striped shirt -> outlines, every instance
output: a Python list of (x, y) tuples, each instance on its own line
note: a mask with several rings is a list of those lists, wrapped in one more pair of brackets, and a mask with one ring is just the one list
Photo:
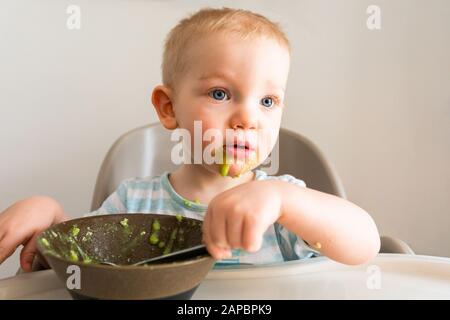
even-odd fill
[[(99, 209), (83, 216), (89, 216), (101, 214), (128, 213), (150, 213), (178, 215), (199, 220), (203, 220), (207, 207), (206, 205), (197, 203), (184, 198), (175, 191), (169, 180), (169, 172), (165, 171), (160, 175), (152, 177), (134, 178), (123, 180), (118, 187), (103, 203)], [(240, 249), (232, 250), (232, 258), (218, 261), (215, 267), (239, 264), (269, 264), (292, 260), (310, 258), (321, 254), (312, 248), (301, 238), (277, 223), (273, 223), (264, 234), (262, 246), (260, 250), (254, 253), (249, 253)], [(254, 169), (255, 180), (265, 180), (276, 179), (288, 182), (301, 187), (306, 187), (305, 183), (291, 175), (269, 176), (264, 171)]]

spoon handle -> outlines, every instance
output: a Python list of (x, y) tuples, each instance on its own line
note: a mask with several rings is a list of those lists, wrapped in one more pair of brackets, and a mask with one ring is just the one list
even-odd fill
[(191, 258), (195, 257), (200, 255), (209, 254), (204, 244), (203, 244), (181, 250), (177, 251), (164, 255), (162, 255), (152, 258), (141, 261), (132, 265), (141, 265), (151, 263), (164, 263)]

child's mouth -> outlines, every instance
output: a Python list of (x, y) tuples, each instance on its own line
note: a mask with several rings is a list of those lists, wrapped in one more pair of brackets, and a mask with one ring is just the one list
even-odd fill
[(224, 145), (224, 150), (228, 156), (234, 159), (244, 159), (248, 158), (251, 153), (255, 150), (249, 147), (249, 146), (237, 144), (233, 144), (235, 145)]
[(246, 142), (242, 143), (237, 142), (237, 143), (226, 145), (223, 146), (223, 163), (220, 167), (220, 175), (225, 176), (237, 177), (246, 172), (252, 169), (253, 165), (257, 164), (256, 150), (253, 146)]

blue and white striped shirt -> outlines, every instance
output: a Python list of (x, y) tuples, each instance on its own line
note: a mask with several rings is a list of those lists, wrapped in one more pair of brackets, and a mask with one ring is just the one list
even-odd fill
[[(193, 202), (180, 196), (173, 188), (168, 177), (170, 173), (166, 171), (160, 175), (152, 177), (132, 178), (122, 181), (114, 193), (107, 198), (99, 209), (85, 215), (86, 216), (101, 214), (126, 213), (155, 213), (176, 215), (176, 213), (185, 217), (203, 220), (207, 207), (206, 205)], [(265, 232), (261, 249), (254, 253), (249, 253), (242, 250), (233, 250), (232, 258), (219, 261), (215, 267), (232, 264), (267, 264), (299, 259), (310, 258), (320, 254), (299, 237), (276, 222)], [(306, 187), (304, 182), (290, 175), (270, 176), (261, 170), (254, 170), (256, 180), (278, 179), (292, 183), (300, 187)]]

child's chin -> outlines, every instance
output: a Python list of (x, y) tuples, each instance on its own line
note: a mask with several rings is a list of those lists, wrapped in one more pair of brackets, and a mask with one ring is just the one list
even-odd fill
[(234, 163), (229, 165), (229, 168), (225, 175), (225, 171), (221, 171), (221, 167), (219, 164), (219, 172), (221, 175), (230, 177), (235, 178), (239, 177), (252, 170), (254, 168), (253, 167), (252, 163), (244, 163), (240, 162), (242, 163)]
[(233, 177), (238, 177), (243, 174), (247, 172), (247, 171), (243, 164), (232, 164), (230, 167), (229, 171), (228, 176)]

